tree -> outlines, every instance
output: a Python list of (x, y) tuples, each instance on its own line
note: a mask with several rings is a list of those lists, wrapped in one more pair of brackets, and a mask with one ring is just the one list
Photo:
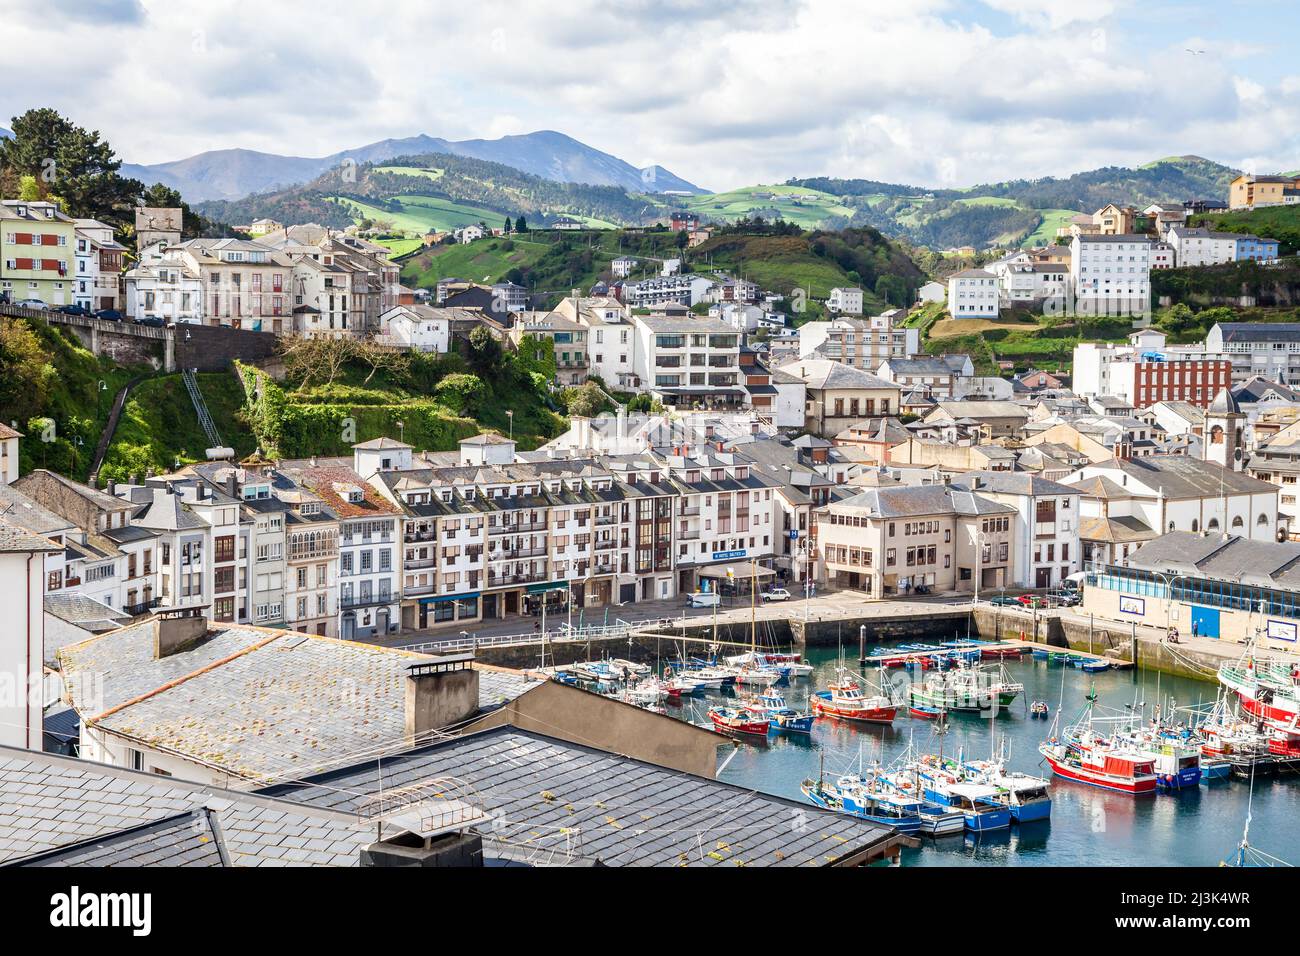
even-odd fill
[(598, 386), (592, 381), (565, 391), (564, 398), (569, 415), (584, 417), (592, 417), (600, 413), (606, 407), (606, 398)]
[(481, 375), (491, 374), (499, 371), (503, 355), (503, 350), (500, 342), (486, 326), (478, 325), (469, 334), (468, 361), (472, 369)]
[(435, 392), (440, 402), (456, 414), (471, 416), (476, 415), (480, 403), (487, 390), (485, 383), (477, 374), (454, 373), (446, 376), (436, 385)]
[(49, 385), (58, 376), (49, 354), (36, 334), (25, 320), (0, 317), (0, 404), (6, 424), (9, 420), (24, 421), (40, 411)]
[(510, 217), (506, 216), (504, 221), (503, 232), (505, 234), (510, 234), (512, 230), (512, 223)]
[(406, 374), (409, 363), (409, 353), (370, 341), (359, 341), (354, 343), (352, 351), (356, 360), (371, 369), (361, 384), (368, 385), (377, 372), (383, 371), (393, 378), (401, 378)]
[(521, 213), (515, 221), (514, 231), (520, 233), (525, 233), (528, 229), (525, 217)]
[(122, 163), (97, 131), (89, 131), (77, 126), (53, 109), (43, 108), (30, 110), (12, 120), (12, 137), (0, 141), (0, 190), (16, 194), (23, 176), (32, 176), (43, 199), (56, 197), (62, 200), (65, 211), (73, 217), (97, 219), (111, 225), (122, 235), (133, 222), (133, 211), (144, 191), (141, 182), (118, 175)]
[(302, 389), (314, 384), (330, 385), (341, 375), (349, 361), (354, 357), (356, 344), (351, 338), (338, 338), (287, 336), (280, 339), (279, 346), (287, 376), (299, 382)]
[(689, 243), (689, 236), (686, 230), (683, 229), (678, 232), (675, 241), (676, 246), (679, 251), (682, 251), (686, 249)]

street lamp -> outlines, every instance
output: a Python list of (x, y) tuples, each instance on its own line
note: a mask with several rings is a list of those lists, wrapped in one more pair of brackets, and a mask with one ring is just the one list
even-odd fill
[(398, 419), (395, 423), (399, 430), (399, 441), (404, 444), (404, 422)]
[(513, 425), (514, 411), (510, 409), (507, 409), (505, 414), (507, 415), (509, 423), (509, 439), (513, 441)]

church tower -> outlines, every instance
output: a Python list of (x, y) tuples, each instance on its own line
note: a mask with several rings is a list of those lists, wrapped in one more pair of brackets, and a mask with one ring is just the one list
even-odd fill
[(1229, 389), (1223, 388), (1206, 410), (1202, 442), (1204, 460), (1216, 463), (1234, 471), (1239, 471), (1243, 468), (1244, 450), (1244, 432), (1245, 418)]

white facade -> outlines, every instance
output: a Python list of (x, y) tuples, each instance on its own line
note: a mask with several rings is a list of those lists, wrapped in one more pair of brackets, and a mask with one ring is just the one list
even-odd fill
[(946, 301), (947, 295), (947, 290), (945, 285), (936, 281), (930, 281), (921, 286), (917, 293), (918, 301), (923, 304), (932, 303), (942, 303)]
[(124, 312), (131, 319), (155, 318), (170, 322), (203, 324), (203, 288), (199, 272), (179, 253), (168, 254), (165, 243), (157, 242), (143, 250), (138, 265), (125, 273), (126, 302)]
[(446, 354), (450, 346), (450, 323), (445, 313), (423, 306), (398, 306), (380, 315), (380, 343), (387, 344), (420, 352)]
[(864, 305), (862, 289), (856, 288), (835, 287), (831, 290), (827, 302), (828, 309), (834, 312), (856, 315), (862, 315)]
[[(401, 573), (400, 562), (400, 517), (395, 514), (372, 517), (343, 519), (340, 523), (339, 544), (339, 634), (344, 639), (359, 639), (384, 635), (397, 628), (400, 622)], [(356, 487), (357, 500), (364, 500), (364, 490)], [(350, 492), (346, 489), (335, 488), (340, 497)]]
[(999, 284), (996, 276), (984, 270), (974, 269), (958, 272), (948, 279), (948, 302), (950, 315), (955, 319), (968, 318), (996, 318), (999, 314)]
[(1236, 259), (1237, 234), (1212, 231), (1203, 227), (1192, 227), (1176, 225), (1169, 228), (1166, 234), (1167, 242), (1175, 248), (1176, 265), (1180, 268), (1215, 265), (1231, 262)]
[(705, 398), (718, 395), (717, 389), (729, 389), (738, 396), (740, 385), (739, 358), (740, 334), (721, 322), (700, 317), (634, 316), (637, 344), (635, 351), (636, 373), (644, 388), (663, 396), (666, 405), (688, 400), (694, 397)]
[(1153, 240), (1143, 235), (1122, 234), (1118, 235), (1076, 235), (1071, 243), (1070, 280), (1075, 302), (1075, 311), (1090, 315), (1117, 315), (1146, 314), (1150, 308), (1150, 283), (1149, 278)]
[[(0, 605), (5, 608), (7, 626), (0, 633), (0, 671), (8, 685), (0, 695), (0, 743), (6, 746), (42, 750), (43, 666), (44, 659), (43, 566), (43, 550), (45, 546), (38, 537), (20, 531), (18, 537), (31, 539), (27, 545), (12, 545), (0, 552)], [(25, 547), (33, 550), (10, 550), (9, 547)]]

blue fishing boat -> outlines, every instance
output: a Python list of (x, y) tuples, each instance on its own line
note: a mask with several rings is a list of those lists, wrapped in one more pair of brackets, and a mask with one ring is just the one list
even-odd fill
[(1086, 673), (1097, 673), (1105, 671), (1110, 668), (1110, 663), (1103, 660), (1089, 660), (1082, 664), (1081, 669)]
[(782, 732), (810, 734), (816, 716), (810, 712), (801, 712), (789, 707), (784, 696), (780, 692), (770, 689), (744, 705), (746, 710), (766, 717), (771, 721), (770, 730)]
[(801, 791), (810, 802), (820, 807), (891, 827), (904, 834), (917, 833), (921, 828), (920, 814), (904, 808), (887, 799), (878, 799), (870, 790), (866, 782), (861, 777), (845, 776), (832, 783), (826, 781), (820, 776), (816, 779), (805, 779), (801, 784)]
[(1049, 653), (1046, 649), (1034, 648), (1031, 652), (1032, 658), (1037, 661), (1045, 661), (1049, 660)]

